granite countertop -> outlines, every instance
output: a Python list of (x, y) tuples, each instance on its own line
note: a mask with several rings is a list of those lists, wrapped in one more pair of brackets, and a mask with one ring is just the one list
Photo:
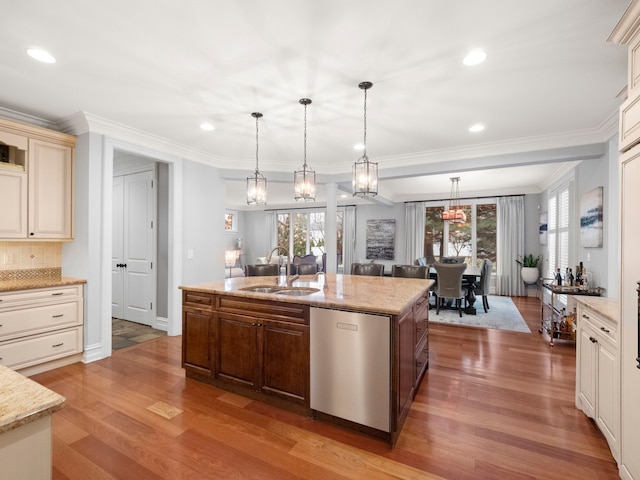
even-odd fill
[(1, 434), (51, 414), (64, 406), (65, 398), (43, 386), (4, 366), (0, 365), (0, 434)]
[[(225, 294), (247, 298), (265, 299), (283, 302), (311, 305), (311, 306), (397, 315), (427, 291), (435, 281), (409, 278), (327, 274), (316, 277), (315, 275), (301, 276), (294, 282), (294, 287), (304, 287), (319, 288), (318, 292), (300, 296), (289, 296), (273, 293), (259, 293), (240, 290), (241, 288), (258, 285), (271, 286), (279, 285), (285, 287), (286, 276), (269, 276), (229, 278), (223, 281), (215, 281), (179, 287), (184, 290), (207, 293)], [(326, 281), (327, 289), (323, 288)]]
[(86, 283), (86, 279), (60, 276), (52, 276), (48, 277), (43, 277), (25, 278), (0, 280), (0, 293), (12, 291), (64, 286), (69, 285), (82, 284)]
[(613, 322), (617, 324), (619, 321), (619, 300), (604, 297), (582, 296), (574, 296), (575, 301), (580, 303), (588, 307), (606, 317)]

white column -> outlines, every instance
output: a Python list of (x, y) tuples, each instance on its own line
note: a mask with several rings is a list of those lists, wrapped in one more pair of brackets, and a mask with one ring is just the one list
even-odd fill
[(330, 183), (326, 185), (327, 208), (325, 222), (325, 249), (327, 256), (327, 273), (337, 273), (337, 259), (336, 226), (337, 204), (337, 197), (338, 187), (336, 183)]

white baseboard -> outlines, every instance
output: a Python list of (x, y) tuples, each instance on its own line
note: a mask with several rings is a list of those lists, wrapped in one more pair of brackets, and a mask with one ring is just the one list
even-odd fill
[(102, 344), (95, 344), (90, 346), (85, 346), (83, 355), (82, 359), (83, 363), (90, 363), (105, 358), (102, 351)]
[(163, 317), (156, 317), (155, 322), (155, 328), (159, 330), (166, 331), (168, 331), (168, 319)]

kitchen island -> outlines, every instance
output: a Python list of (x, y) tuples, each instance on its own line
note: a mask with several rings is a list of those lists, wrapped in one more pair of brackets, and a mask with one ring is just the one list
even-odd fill
[[(183, 338), (182, 365), (188, 377), (274, 405), (342, 425), (382, 439), (394, 445), (408, 413), (417, 389), (428, 366), (428, 292), (433, 280), (328, 274), (318, 276), (301, 276), (289, 287), (285, 277), (244, 277), (180, 287), (183, 291)], [(347, 367), (358, 376), (358, 382), (342, 383), (337, 374), (333, 388), (340, 402), (354, 405), (339, 405), (337, 410), (317, 408), (313, 400), (331, 393), (318, 381), (320, 368), (333, 361), (339, 371)], [(366, 336), (366, 345), (354, 343), (352, 348), (320, 342), (320, 335), (312, 336), (330, 321), (343, 337), (365, 332), (377, 318), (385, 335)], [(372, 407), (387, 411), (376, 412), (386, 418), (381, 425), (334, 412), (367, 410)], [(378, 352), (387, 369), (370, 371), (369, 360), (361, 355), (365, 352)], [(376, 389), (359, 388), (369, 383), (376, 384)]]

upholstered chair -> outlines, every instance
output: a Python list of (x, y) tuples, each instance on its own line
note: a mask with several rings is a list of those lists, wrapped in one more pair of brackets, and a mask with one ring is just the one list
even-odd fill
[(465, 291), (462, 284), (462, 278), (467, 266), (465, 263), (441, 263), (437, 262), (434, 266), (437, 273), (437, 285), (436, 290), (437, 302), (436, 300), (437, 307), (436, 314), (439, 314), (440, 305), (443, 300), (448, 299), (455, 300), (460, 316), (462, 316), (462, 306), (465, 295)]
[(351, 275), (379, 276), (384, 276), (384, 265), (381, 264), (369, 263), (364, 264), (360, 263), (352, 263), (351, 266)]
[(295, 266), (296, 269), (295, 274), (300, 275), (312, 275), (318, 272), (318, 265), (315, 263), (303, 263)]
[(481, 268), (481, 274), (479, 282), (476, 285), (474, 292), (476, 296), (482, 295), (483, 306), (486, 314), (489, 308), (488, 299), (491, 275), (493, 266), (491, 261), (484, 259)]
[(245, 272), (246, 276), (276, 276), (280, 274), (280, 266), (277, 264), (250, 264), (245, 266)]
[(408, 265), (393, 265), (391, 275), (393, 277), (416, 278), (425, 279), (427, 278), (428, 270), (428, 266)]

